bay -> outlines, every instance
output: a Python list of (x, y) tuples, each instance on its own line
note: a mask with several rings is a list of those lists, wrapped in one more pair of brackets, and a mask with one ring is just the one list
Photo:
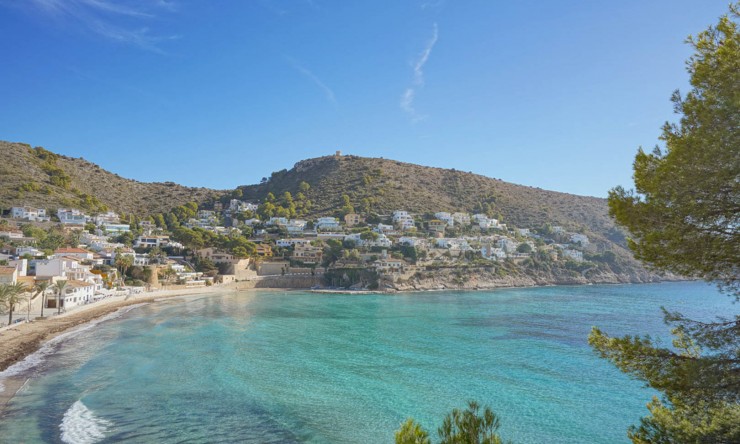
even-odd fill
[(109, 442), (390, 443), (399, 424), (410, 415), (434, 432), (446, 413), (472, 399), (491, 406), (502, 419), (501, 435), (518, 443), (627, 443), (626, 429), (647, 413), (645, 405), (655, 393), (596, 356), (586, 342), (591, 326), (598, 326), (610, 334), (650, 334), (670, 344), (668, 329), (662, 322), (661, 305), (704, 321), (738, 312), (731, 299), (704, 282), (506, 289), (492, 291), (354, 295), (309, 293), (297, 291), (260, 291), (193, 297), (180, 301), (167, 300), (137, 308), (62, 341), (45, 361), (27, 372), (30, 380), (11, 402), (0, 420), (0, 436), (4, 442)]

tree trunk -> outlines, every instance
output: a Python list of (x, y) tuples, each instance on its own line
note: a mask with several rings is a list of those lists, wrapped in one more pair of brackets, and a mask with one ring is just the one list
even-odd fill
[(43, 317), (43, 314), (44, 308), (46, 301), (46, 297), (45, 292), (42, 292), (41, 297), (42, 295), (41, 304), (41, 312), (40, 317), (44, 318)]
[(60, 298), (61, 300), (61, 296), (58, 292), (57, 297), (57, 304), (58, 314), (62, 313), (61, 312), (61, 305)]
[(8, 325), (11, 325), (12, 321), (13, 307), (14, 306), (10, 305), (9, 312), (9, 318)]

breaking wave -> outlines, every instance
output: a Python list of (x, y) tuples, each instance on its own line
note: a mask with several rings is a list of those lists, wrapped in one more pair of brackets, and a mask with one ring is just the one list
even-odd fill
[(104, 438), (106, 433), (112, 425), (112, 422), (98, 417), (79, 400), (78, 400), (66, 411), (59, 427), (61, 431), (61, 439), (64, 443), (73, 444), (90, 444), (98, 442)]

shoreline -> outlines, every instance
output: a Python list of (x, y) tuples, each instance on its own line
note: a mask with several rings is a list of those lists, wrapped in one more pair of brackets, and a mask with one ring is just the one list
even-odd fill
[[(408, 294), (447, 291), (476, 291), (563, 286), (604, 285), (618, 285), (627, 283), (615, 283), (583, 284), (579, 283), (513, 286), (498, 286), (490, 288), (433, 288), (370, 290), (320, 289), (300, 288), (256, 288), (249, 286), (240, 289), (238, 283), (219, 286), (163, 290), (133, 295), (127, 298), (118, 297), (79, 307), (72, 311), (41, 320), (37, 320), (14, 325), (0, 330), (0, 382), (0, 417), (11, 400), (27, 384), (28, 378), (11, 375), (1, 376), (9, 369), (53, 342), (55, 338), (84, 329), (86, 325), (93, 323), (91, 327), (128, 307), (134, 308), (163, 300), (195, 296), (205, 296), (232, 291), (238, 292), (280, 290), (304, 291), (308, 293), (325, 294), (365, 295), (370, 294)], [(675, 282), (673, 279), (660, 282), (647, 282), (652, 283)], [(19, 373), (23, 373), (31, 367), (20, 369)]]
[(251, 289), (240, 289), (235, 285), (163, 290), (132, 295), (127, 298), (123, 296), (108, 299), (78, 307), (68, 312), (38, 320), (16, 324), (3, 328), (0, 333), (0, 417), (13, 397), (27, 384), (28, 378), (20, 375), (33, 367), (33, 364), (18, 370), (18, 374), (2, 375), (16, 364), (20, 364), (35, 353), (40, 352), (44, 347), (53, 343), (55, 339), (75, 332), (96, 321), (92, 326), (105, 321), (107, 316), (113, 316), (119, 313), (124, 314), (127, 307), (134, 308), (167, 299), (190, 296), (209, 295), (232, 291), (242, 291)]

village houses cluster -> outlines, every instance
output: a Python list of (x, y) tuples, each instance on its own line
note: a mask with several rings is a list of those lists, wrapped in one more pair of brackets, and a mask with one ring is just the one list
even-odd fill
[[(411, 267), (445, 262), (453, 264), (459, 259), (472, 256), (492, 261), (523, 261), (535, 252), (545, 252), (554, 260), (584, 261), (583, 251), (589, 248), (589, 239), (585, 234), (565, 231), (561, 226), (553, 226), (548, 234), (536, 233), (527, 228), (514, 228), (484, 214), (438, 212), (431, 215), (420, 215), (397, 209), (388, 215), (375, 215), (371, 224), (363, 214), (349, 213), (340, 218), (327, 216), (311, 220), (277, 217), (261, 220), (256, 217), (259, 204), (232, 199), (227, 206), (217, 203), (213, 209), (199, 209), (195, 217), (183, 222), (183, 226), (228, 235), (245, 226), (252, 228), (250, 240), (256, 244), (257, 262), (210, 246), (191, 252), (199, 258), (206, 258), (216, 264), (227, 264), (226, 272), (234, 274), (233, 279), (290, 273), (321, 273), (332, 267), (362, 267), (376, 270), (381, 274), (401, 273)], [(184, 246), (172, 238), (172, 234), (146, 220), (138, 222), (138, 234), (129, 246), (115, 241), (121, 234), (130, 232), (132, 227), (113, 212), (91, 215), (74, 208), (61, 208), (56, 211), (55, 218), (65, 231), (79, 231), (79, 245), (58, 249), (49, 255), (34, 247), (34, 239), (26, 238), (20, 229), (6, 223), (0, 226), (0, 241), (4, 238), (13, 245), (6, 244), (0, 252), (0, 283), (27, 280), (68, 281), (68, 288), (61, 302), (65, 308), (87, 303), (120, 291), (115, 275), (116, 257), (123, 255), (129, 256), (131, 265), (145, 267), (153, 263), (148, 253), (151, 249), (166, 250), (170, 256), (160, 254), (155, 262), (158, 268), (166, 267), (174, 282), (189, 285), (209, 284), (213, 278), (196, 271), (186, 257), (174, 254), (185, 252)], [(12, 220), (51, 224), (52, 219), (44, 208), (12, 207), (8, 214)], [(325, 259), (329, 240), (340, 242), (345, 253), (328, 264)], [(47, 304), (52, 309), (57, 302), (51, 297)], [(237, 214), (250, 214), (250, 218), (236, 218)], [(403, 253), (414, 250), (413, 258)]]
[[(0, 284), (24, 283), (28, 289), (45, 280), (48, 284), (46, 294), (52, 294), (55, 290), (54, 284), (64, 280), (64, 293), (59, 298), (59, 308), (55, 297), (47, 297), (45, 308), (53, 309), (57, 308), (68, 309), (114, 295), (127, 294), (141, 289), (118, 289), (115, 265), (117, 257), (128, 256), (133, 267), (150, 265), (149, 254), (139, 253), (129, 246), (113, 241), (116, 236), (130, 231), (129, 224), (120, 222), (119, 214), (108, 212), (90, 216), (77, 209), (60, 208), (55, 212), (58, 224), (65, 233), (78, 233), (79, 245), (57, 248), (49, 253), (37, 248), (35, 238), (25, 236), (21, 229), (4, 221), (0, 226)], [(33, 222), (52, 222), (45, 209), (26, 207), (13, 207), (9, 213), (10, 219)], [(152, 230), (146, 230), (135, 240), (134, 247), (161, 247), (166, 245), (182, 249), (182, 244), (169, 240), (169, 236), (151, 235)], [(174, 272), (177, 278), (196, 280), (200, 273), (187, 273), (187, 267), (174, 259), (168, 265)], [(86, 229), (91, 224), (95, 227), (92, 233)]]

